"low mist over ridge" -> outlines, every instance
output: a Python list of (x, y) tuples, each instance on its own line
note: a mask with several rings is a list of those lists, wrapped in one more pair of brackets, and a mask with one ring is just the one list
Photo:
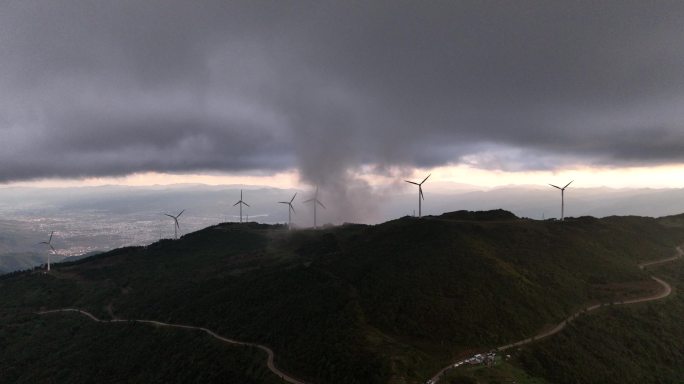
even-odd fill
[[(215, 186), (195, 184), (179, 184), (175, 185), (138, 187), (114, 186), (61, 188), (40, 188), (22, 187), (0, 188), (0, 214), (6, 219), (27, 214), (36, 215), (87, 211), (114, 214), (128, 214), (144, 212), (164, 213), (176, 209), (187, 209), (189, 214), (235, 222), (239, 211), (232, 205), (239, 200), (240, 189), (245, 191), (245, 201), (254, 206), (246, 212), (260, 222), (275, 223), (287, 221), (287, 211), (276, 203), (298, 193), (294, 203), (298, 213), (293, 218), (302, 226), (308, 226), (310, 220), (307, 208), (303, 201), (313, 196), (313, 188), (295, 189), (242, 185)], [(424, 213), (433, 215), (452, 210), (472, 210), (505, 209), (519, 216), (537, 219), (558, 217), (560, 213), (560, 196), (555, 189), (544, 186), (506, 186), (487, 188), (458, 183), (446, 192), (444, 183), (435, 189), (429, 183), (424, 187), (426, 199), (423, 203)], [(634, 215), (656, 217), (684, 212), (684, 188), (626, 188), (618, 189), (603, 187), (585, 188), (573, 186), (566, 191), (566, 211), (568, 216), (586, 216)], [(405, 215), (412, 215), (417, 206), (416, 193), (409, 186), (382, 193), (382, 197), (359, 204), (375, 206), (373, 213), (356, 210), (351, 213), (329, 215), (322, 220), (332, 223), (353, 222), (374, 224)], [(320, 196), (331, 210), (337, 203), (332, 194), (321, 187)]]
[[(244, 200), (252, 207), (244, 207), (244, 219), (270, 224), (287, 222), (287, 208), (277, 202), (289, 199), (295, 192), (293, 223), (294, 227), (310, 227), (313, 223), (311, 206), (302, 202), (310, 197), (313, 191), (243, 186), (172, 185), (168, 186), (136, 187), (112, 186), (73, 188), (28, 188), (20, 187), (0, 189), (0, 256), (14, 254), (5, 269), (12, 270), (17, 266), (35, 265), (40, 260), (45, 258), (45, 249), (37, 244), (51, 231), (56, 231), (55, 242), (57, 259), (125, 246), (148, 244), (159, 239), (173, 237), (173, 223), (164, 213), (176, 214), (182, 210), (186, 210), (180, 220), (181, 235), (221, 222), (239, 221), (239, 209), (232, 205), (239, 199), (240, 189), (244, 189)], [(513, 186), (483, 190), (475, 186), (461, 185), (446, 193), (441, 185), (437, 192), (426, 185), (423, 215), (437, 215), (449, 211), (504, 209), (520, 217), (539, 219), (558, 218), (560, 213), (560, 197), (556, 190), (542, 186)], [(566, 191), (566, 216), (590, 216), (633, 215), (657, 217), (684, 212), (684, 189), (637, 189), (573, 188)], [(351, 222), (374, 224), (404, 216), (417, 214), (416, 192), (408, 188), (363, 203), (374, 209), (346, 211), (337, 208), (335, 199), (325, 189), (321, 189), (321, 198), (328, 209), (318, 209), (318, 224)]]

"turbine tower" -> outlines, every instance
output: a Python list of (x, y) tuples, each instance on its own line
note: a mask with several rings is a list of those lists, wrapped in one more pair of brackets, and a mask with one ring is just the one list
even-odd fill
[(180, 229), (178, 219), (182, 214), (185, 211), (183, 210), (176, 216), (175, 216), (168, 214), (163, 214), (173, 219), (174, 221), (174, 239), (178, 239), (178, 232)]
[(240, 199), (238, 202), (233, 205), (234, 206), (239, 205), (240, 211), (240, 223), (242, 223), (242, 206), (245, 205), (248, 207), (250, 207), (250, 205), (244, 202), (243, 199), (243, 192), (241, 189)]
[(318, 198), (318, 187), (317, 185), (314, 197), (303, 202), (306, 203), (312, 202), (313, 206), (314, 218), (314, 228), (318, 227), (317, 226), (317, 205), (320, 205), (322, 208), (327, 209), (323, 204)]
[[(56, 252), (55, 248), (51, 245), (51, 241), (53, 237), (54, 231), (52, 231), (49, 237), (49, 239), (50, 240), (41, 242), (38, 244), (43, 244), (47, 245), (50, 249), (52, 253), (56, 253)], [(49, 273), (51, 264), (50, 261), (50, 256), (51, 254), (49, 250), (48, 252), (47, 265), (47, 270)]]
[(295, 212), (294, 208), (292, 204), (297, 194), (298, 193), (295, 193), (290, 201), (282, 201), (278, 203), (289, 205), (288, 206), (288, 229), (291, 230), (291, 214)]
[(424, 200), (424, 197), (422, 189), (422, 185), (431, 175), (430, 173), (425, 179), (419, 183), (414, 182), (406, 180), (404, 180), (408, 183), (418, 186), (419, 195), (418, 198), (419, 206), (418, 215), (419, 219), (422, 215), (422, 200)]
[(564, 192), (565, 190), (574, 180), (570, 182), (563, 187), (562, 188), (558, 186), (552, 184), (548, 184), (551, 186), (560, 190), (561, 192), (561, 216), (560, 220), (563, 221), (564, 219)]

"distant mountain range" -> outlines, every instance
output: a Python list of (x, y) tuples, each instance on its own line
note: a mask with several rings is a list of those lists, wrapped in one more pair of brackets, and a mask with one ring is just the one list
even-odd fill
[[(232, 207), (239, 198), (240, 189), (245, 189), (245, 200), (254, 207), (247, 213), (268, 223), (283, 222), (287, 219), (287, 211), (276, 203), (298, 192), (298, 197), (294, 205), (301, 210), (295, 217), (305, 227), (310, 220), (306, 206), (301, 203), (310, 193), (305, 190), (283, 189), (255, 186), (182, 185), (139, 187), (111, 186), (70, 188), (0, 188), (0, 212), (5, 218), (26, 215), (40, 216), (70, 212), (99, 212), (117, 215), (135, 214), (142, 212), (164, 212), (185, 209), (198, 215), (231, 221), (236, 218), (238, 210)], [(557, 190), (544, 186), (507, 186), (495, 188), (483, 188), (461, 184), (438, 183), (433, 189), (428, 182), (424, 187), (426, 199), (423, 206), (427, 215), (460, 209), (471, 210), (504, 208), (522, 217), (541, 218), (557, 217), (560, 213), (560, 197)], [(684, 189), (634, 189), (584, 188), (573, 185), (566, 192), (567, 216), (585, 216), (636, 215), (656, 217), (684, 212)], [(377, 223), (410, 214), (417, 208), (416, 195), (410, 188), (398, 188), (389, 192), (369, 189), (367, 196), (376, 209), (375, 217), (327, 217), (328, 221), (334, 223), (348, 222)], [(331, 207), (335, 207), (334, 195), (321, 188), (321, 195)]]
[[(47, 262), (47, 258), (46, 254), (39, 254), (27, 252), (25, 253), (7, 253), (0, 255), (0, 274), (23, 270), (27, 270), (44, 264)], [(50, 260), (54, 263), (75, 261), (101, 253), (98, 251), (93, 251), (81, 255), (64, 257), (64, 256), (57, 255)]]
[(30, 269), (45, 262), (46, 262), (46, 257), (42, 255), (26, 252), (28, 253), (7, 253), (0, 255), (0, 274), (8, 273), (13, 271)]
[[(57, 232), (55, 240), (60, 257), (80, 255), (91, 251), (112, 249), (128, 245), (141, 245), (173, 236), (173, 223), (161, 213), (177, 213), (185, 209), (181, 222), (181, 233), (188, 233), (217, 223), (239, 221), (238, 209), (232, 205), (239, 199), (240, 188), (245, 190), (245, 200), (252, 207), (245, 207), (245, 219), (271, 224), (287, 222), (287, 209), (276, 202), (288, 199), (296, 192), (294, 226), (309, 227), (313, 221), (311, 207), (302, 203), (310, 191), (243, 186), (173, 185), (169, 186), (135, 187), (112, 186), (73, 188), (0, 188), (0, 257), (0, 271), (9, 271), (38, 263), (45, 250), (36, 244), (41, 241), (53, 230)], [(544, 186), (513, 186), (489, 189), (463, 184), (445, 183), (429, 180), (425, 187), (424, 214), (431, 214), (462, 209), (473, 210), (506, 209), (521, 217), (544, 219), (559, 217), (560, 212), (560, 196), (555, 189)], [(573, 184), (566, 193), (566, 216), (587, 216), (635, 215), (657, 217), (684, 212), (684, 189), (638, 189), (574, 188)], [(352, 222), (373, 224), (412, 214), (417, 210), (416, 192), (403, 186), (392, 191), (368, 189), (351, 193), (321, 189), (321, 198), (329, 209), (318, 211), (318, 223), (335, 223)]]

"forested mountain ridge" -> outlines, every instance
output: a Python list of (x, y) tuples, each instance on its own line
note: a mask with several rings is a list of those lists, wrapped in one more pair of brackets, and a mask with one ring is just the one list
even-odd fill
[[(311, 383), (420, 383), (453, 358), (469, 351), (489, 348), (530, 336), (545, 326), (555, 323), (586, 303), (639, 294), (652, 289), (648, 272), (635, 268), (639, 262), (668, 256), (684, 239), (684, 219), (680, 216), (655, 219), (638, 217), (578, 218), (562, 222), (522, 219), (504, 211), (460, 212), (419, 219), (408, 217), (373, 226), (347, 225), (316, 230), (287, 231), (285, 227), (256, 224), (222, 224), (183, 236), (178, 241), (164, 240), (145, 247), (124, 248), (69, 263), (57, 264), (48, 275), (39, 272), (10, 274), (0, 279), (1, 340), (11, 346), (23, 346), (23, 354), (0, 352), (0, 368), (16, 382), (26, 382), (51, 372), (59, 371), (63, 382), (81, 382), (84, 377), (80, 363), (86, 350), (94, 366), (122, 353), (116, 345), (88, 344), (89, 339), (114, 332), (121, 345), (132, 350), (118, 368), (88, 375), (109, 383), (132, 369), (147, 381), (169, 382), (178, 369), (178, 382), (187, 382), (193, 371), (206, 382), (232, 377), (239, 382), (279, 382), (264, 368), (261, 354), (237, 347), (222, 347), (207, 339), (193, 338), (192, 348), (178, 331), (160, 329), (150, 333), (129, 324), (132, 336), (67, 314), (48, 318), (35, 315), (35, 311), (66, 307), (84, 308), (102, 318), (149, 319), (207, 327), (227, 337), (268, 345), (275, 351), (277, 366)], [(169, 340), (163, 349), (155, 349), (157, 365), (141, 364), (148, 350), (130, 347), (137, 341), (150, 347), (161, 333)], [(539, 376), (549, 376), (533, 364), (530, 356), (520, 361)], [(40, 362), (48, 349), (56, 354)], [(165, 365), (162, 356), (175, 363)]]

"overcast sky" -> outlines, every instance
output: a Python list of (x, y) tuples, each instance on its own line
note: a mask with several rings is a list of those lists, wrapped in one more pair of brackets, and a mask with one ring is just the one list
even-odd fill
[(348, 174), (363, 168), (378, 174), (453, 165), (498, 172), (555, 171), (571, 166), (616, 168), (678, 164), (684, 157), (684, 1), (334, 1), (152, 1), (4, 0), (0, 5), (0, 183), (47, 178), (119, 176), (140, 172), (265, 175), (296, 171), (306, 183), (331, 184), (338, 179), (350, 182)]

